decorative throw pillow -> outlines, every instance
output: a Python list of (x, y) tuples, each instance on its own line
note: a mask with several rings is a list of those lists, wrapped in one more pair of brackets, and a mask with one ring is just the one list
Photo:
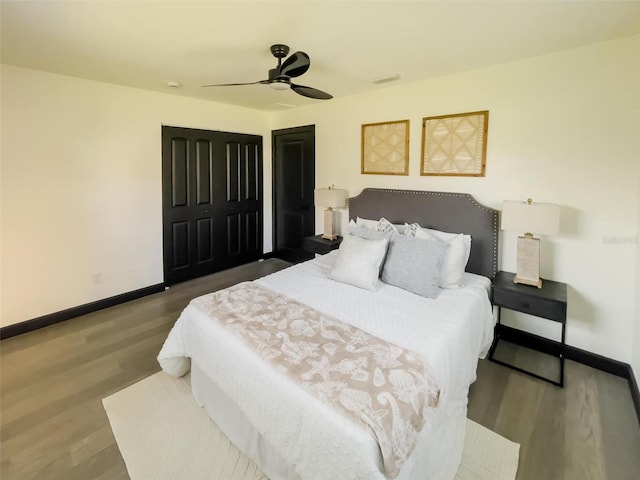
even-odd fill
[(407, 230), (406, 226), (405, 225), (407, 224), (394, 224), (394, 228), (395, 227), (397, 232), (403, 235), (411, 235), (411, 229)]
[(417, 238), (440, 242), (447, 247), (441, 272), (440, 287), (445, 288), (456, 288), (462, 286), (462, 281), (468, 257), (463, 234), (449, 234), (439, 237), (432, 233), (437, 231), (425, 229), (419, 229), (414, 236)]
[(391, 237), (381, 277), (382, 281), (427, 298), (436, 298), (439, 292), (442, 266), (447, 248), (443, 242), (418, 238), (394, 233)]
[(387, 238), (372, 240), (365, 239), (352, 235), (346, 235), (339, 248), (334, 265), (329, 273), (329, 278), (358, 287), (369, 290), (375, 290), (376, 285), (380, 274), (380, 268), (386, 254), (388, 242)]
[(389, 238), (390, 234), (385, 232), (358, 226), (355, 224), (353, 225), (349, 224), (348, 233), (351, 235), (370, 240), (387, 239)]
[(410, 236), (416, 236), (416, 232), (421, 228), (417, 223), (409, 224), (405, 223), (404, 226), (404, 234)]
[(378, 231), (387, 233), (391, 234), (392, 233), (399, 233), (396, 227), (390, 222), (383, 217), (379, 220), (379, 221), (375, 228)]

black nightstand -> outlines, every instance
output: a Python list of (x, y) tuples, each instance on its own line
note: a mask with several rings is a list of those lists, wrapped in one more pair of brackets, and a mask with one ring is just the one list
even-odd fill
[(337, 239), (333, 240), (323, 239), (321, 234), (313, 236), (305, 237), (303, 241), (303, 249), (307, 252), (311, 253), (324, 254), (328, 253), (333, 250), (337, 249), (342, 241), (342, 237), (338, 235)]
[[(567, 303), (567, 284), (543, 279), (543, 284), (541, 289), (525, 285), (513, 283), (514, 273), (500, 271), (492, 281), (493, 292), (492, 296), (494, 305), (498, 306), (498, 322), (496, 326), (494, 342), (489, 353), (489, 360), (549, 382), (557, 386), (564, 387), (564, 355)], [(501, 339), (557, 357), (560, 363), (560, 380), (556, 381), (499, 360), (494, 358), (494, 353), (498, 343)], [(561, 341), (557, 342), (510, 327), (500, 324), (501, 308), (505, 308), (561, 323)]]

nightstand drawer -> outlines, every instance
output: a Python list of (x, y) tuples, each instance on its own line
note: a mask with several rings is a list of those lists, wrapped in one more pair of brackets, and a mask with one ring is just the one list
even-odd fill
[(494, 304), (505, 308), (564, 323), (566, 320), (566, 304), (561, 302), (554, 301), (506, 291), (494, 288), (493, 297)]

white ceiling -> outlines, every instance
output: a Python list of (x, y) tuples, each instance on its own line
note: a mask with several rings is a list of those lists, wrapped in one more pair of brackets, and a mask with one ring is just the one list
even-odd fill
[[(267, 78), (267, 71), (278, 63), (268, 50), (272, 43), (287, 43), (293, 52), (301, 49), (311, 56), (311, 69), (294, 81), (342, 97), (436, 76), (520, 59), (606, 40), (640, 33), (640, 2), (594, 1), (356, 1), (177, 1), (144, 0), (132, 1), (95, 0), (73, 1), (1, 1), (1, 57), (3, 63), (139, 88), (228, 103), (263, 110), (286, 108), (279, 104), (297, 106), (320, 102), (297, 95), (292, 91), (274, 91), (265, 85), (201, 88), (204, 84), (258, 81)], [(382, 85), (371, 84), (370, 79), (398, 73), (402, 79)], [(168, 81), (180, 82), (182, 89), (168, 88)]]

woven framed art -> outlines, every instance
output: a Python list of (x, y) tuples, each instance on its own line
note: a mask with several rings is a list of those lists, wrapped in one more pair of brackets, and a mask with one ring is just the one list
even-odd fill
[(361, 174), (408, 175), (409, 145), (409, 120), (396, 121), (367, 124), (362, 125), (362, 151)]
[(444, 176), (485, 176), (486, 164), (486, 148), (488, 128), (488, 110), (475, 112), (429, 117), (423, 118), (422, 143), (421, 175)]

